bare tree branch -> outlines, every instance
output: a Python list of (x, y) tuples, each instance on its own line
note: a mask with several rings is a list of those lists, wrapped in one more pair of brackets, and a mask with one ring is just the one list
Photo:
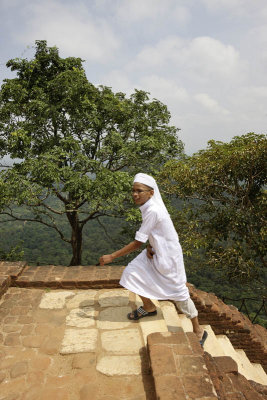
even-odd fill
[(66, 238), (65, 238), (64, 234), (60, 231), (56, 225), (47, 223), (44, 221), (39, 219), (27, 218), (21, 218), (16, 216), (11, 213), (5, 212), (1, 212), (2, 215), (6, 215), (10, 217), (14, 220), (21, 221), (26, 222), (24, 221), (31, 222), (38, 222), (48, 227), (55, 229), (57, 233), (58, 233), (62, 240), (68, 243), (71, 243), (71, 240)]

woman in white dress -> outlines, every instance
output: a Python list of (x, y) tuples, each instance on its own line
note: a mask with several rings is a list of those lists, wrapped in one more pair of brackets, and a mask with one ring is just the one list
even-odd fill
[(202, 347), (207, 337), (207, 332), (200, 327), (198, 320), (198, 313), (194, 304), (189, 295), (188, 289), (186, 285), (186, 276), (183, 259), (183, 255), (178, 236), (167, 210), (163, 202), (156, 182), (152, 176), (140, 173), (135, 176), (132, 190), (132, 194), (135, 204), (139, 206), (142, 214), (142, 224), (140, 228), (136, 233), (135, 240), (119, 250), (107, 255), (100, 256), (100, 266), (112, 262), (115, 258), (123, 256), (139, 249), (142, 244), (149, 241), (147, 248), (143, 250), (140, 254), (127, 265), (121, 277), (120, 284), (127, 289), (139, 295), (143, 302), (143, 306), (128, 314), (129, 320), (137, 320), (144, 317), (152, 316), (157, 314), (156, 308), (151, 299), (164, 300), (171, 300), (175, 301), (179, 310), (185, 314), (191, 321), (193, 326), (193, 330), (199, 339)]

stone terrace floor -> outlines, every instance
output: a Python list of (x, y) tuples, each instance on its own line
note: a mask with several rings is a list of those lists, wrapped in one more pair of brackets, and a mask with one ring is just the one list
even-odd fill
[(0, 300), (0, 381), (1, 385), (0, 400), (124, 400), (156, 400), (154, 385), (148, 362), (148, 357), (139, 323), (129, 321), (126, 316), (135, 306), (136, 296), (123, 289), (102, 289), (76, 290), (10, 287)]

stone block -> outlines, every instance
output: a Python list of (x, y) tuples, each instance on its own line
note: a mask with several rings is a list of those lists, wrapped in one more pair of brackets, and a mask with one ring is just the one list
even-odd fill
[(141, 364), (141, 358), (138, 356), (103, 356), (98, 359), (96, 369), (100, 372), (106, 375), (111, 376), (120, 375), (118, 376), (125, 375), (140, 375), (142, 371)]
[(206, 375), (195, 375), (183, 376), (183, 382), (186, 394), (187, 394), (189, 398), (194, 399), (198, 399), (206, 396), (207, 397), (214, 397), (216, 393), (210, 378), (208, 374), (204, 374)]
[(143, 346), (142, 340), (138, 329), (126, 329), (124, 330), (116, 330), (108, 331), (101, 333), (101, 338), (102, 346), (103, 350), (111, 353), (134, 354), (138, 353)]
[(185, 355), (179, 355), (178, 358), (181, 370), (181, 374), (182, 376), (195, 375), (202, 375), (206, 373), (207, 373), (207, 368), (203, 358), (204, 357), (192, 355), (191, 356)]
[(97, 383), (89, 383), (91, 384), (86, 384), (81, 387), (80, 392), (80, 400), (88, 400), (97, 399), (98, 397), (97, 398), (99, 391), (99, 385), (98, 387)]
[(168, 400), (184, 400), (188, 399), (188, 398), (185, 393), (182, 382), (181, 381), (177, 376), (173, 375), (166, 375), (164, 376), (160, 376), (156, 377), (155, 382), (156, 391), (157, 399)]
[(59, 338), (55, 337), (48, 337), (43, 343), (41, 347), (41, 351), (46, 354), (49, 355), (53, 355), (58, 353), (60, 349), (61, 344), (61, 340)]
[(45, 293), (42, 297), (39, 307), (45, 309), (60, 309), (64, 308), (65, 304), (67, 298), (75, 295), (75, 293), (71, 291), (57, 291), (53, 292)]
[(60, 352), (62, 354), (67, 354), (85, 352), (93, 352), (96, 350), (97, 338), (97, 333), (98, 335), (97, 329), (80, 329), (79, 330), (73, 329), (66, 329)]
[(76, 294), (74, 297), (69, 300), (66, 301), (66, 305), (68, 309), (80, 308), (87, 307), (93, 305), (94, 305), (95, 298), (97, 293), (97, 291), (93, 290), (86, 290), (81, 293)]
[(151, 347), (149, 353), (150, 355), (151, 365), (154, 377), (161, 375), (171, 374), (175, 375), (176, 373), (176, 366), (173, 354), (172, 348), (171, 348), (167, 346), (158, 344)]
[(149, 346), (151, 346), (155, 344), (168, 344), (170, 345), (175, 344), (179, 344), (177, 345), (183, 344), (187, 345), (188, 341), (186, 336), (183, 330), (174, 333), (170, 332), (154, 332), (148, 335), (147, 340)]
[(4, 345), (7, 346), (19, 346), (21, 343), (20, 335), (17, 333), (11, 333), (7, 335), (6, 336), (4, 341)]
[(99, 297), (98, 301), (101, 307), (112, 307), (119, 306), (119, 307), (123, 306), (127, 306), (129, 302), (129, 293), (127, 290), (119, 289), (117, 290), (112, 290), (106, 291), (100, 294)]
[(19, 362), (12, 366), (11, 371), (10, 369), (10, 374), (11, 378), (16, 378), (27, 373), (28, 369), (28, 362), (24, 362)]
[(131, 325), (132, 323), (131, 321), (127, 319), (127, 314), (131, 312), (132, 311), (130, 307), (109, 307), (99, 312), (98, 320), (97, 321), (97, 325), (99, 329), (108, 329), (112, 330), (117, 329), (122, 329), (127, 327)]
[(159, 309), (157, 315), (150, 317), (145, 318), (141, 318), (139, 321), (144, 339), (145, 343), (146, 345), (147, 343), (147, 338), (149, 334), (156, 332), (164, 332), (168, 334), (169, 334), (168, 329), (163, 317), (161, 310)]
[(22, 343), (25, 347), (36, 348), (40, 348), (43, 343), (45, 339), (45, 336), (39, 335), (33, 335), (31, 336), (27, 336), (22, 339)]
[(38, 355), (30, 360), (30, 364), (32, 369), (38, 371), (43, 371), (47, 369), (50, 366), (51, 362), (51, 358), (46, 356), (42, 356)]
[(237, 364), (231, 357), (225, 356), (221, 356), (219, 357), (214, 357), (214, 360), (216, 363), (221, 372), (226, 373), (233, 373), (237, 374), (238, 372), (238, 368)]
[(96, 357), (94, 353), (80, 353), (74, 355), (72, 363), (72, 368), (75, 369), (87, 369), (93, 367), (91, 366), (95, 366), (96, 361)]
[(87, 328), (95, 325), (95, 309), (92, 307), (84, 307), (82, 308), (76, 308), (71, 310), (69, 314), (66, 318), (66, 324), (67, 326), (71, 326), (79, 328)]

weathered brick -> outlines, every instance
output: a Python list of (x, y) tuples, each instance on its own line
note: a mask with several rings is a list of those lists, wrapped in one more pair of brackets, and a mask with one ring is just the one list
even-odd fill
[(151, 363), (151, 367), (153, 372), (154, 377), (159, 375), (174, 374), (176, 373), (176, 366), (172, 349), (169, 347), (162, 345), (158, 344), (151, 347), (149, 351)]
[(148, 346), (152, 346), (156, 344), (188, 344), (188, 342), (185, 334), (184, 331), (174, 332), (164, 332), (162, 333), (158, 332), (150, 334), (149, 334), (147, 338), (148, 342)]
[(33, 335), (31, 336), (27, 336), (22, 338), (22, 343), (25, 347), (36, 348), (40, 348), (43, 343), (45, 339), (45, 336), (37, 335)]
[(11, 378), (17, 378), (18, 376), (25, 375), (27, 373), (28, 369), (28, 362), (19, 362), (12, 366), (10, 373)]
[(182, 382), (177, 376), (171, 375), (173, 376), (168, 376), (164, 375), (166, 376), (160, 376), (156, 377), (155, 382), (156, 391), (157, 399), (168, 400), (186, 400), (187, 398)]
[(187, 332), (186, 335), (189, 341), (191, 347), (194, 354), (197, 354), (202, 355), (204, 351), (200, 344), (198, 339), (195, 333), (191, 332)]
[(17, 333), (11, 333), (7, 335), (6, 336), (4, 341), (4, 345), (7, 346), (19, 346), (21, 344), (20, 335)]
[(206, 372), (206, 366), (203, 357), (199, 356), (191, 355), (192, 356), (184, 355), (179, 355), (181, 356), (177, 356), (181, 367), (181, 374), (182, 376), (195, 375), (204, 375)]
[(233, 373), (237, 374), (238, 372), (238, 368), (237, 364), (231, 357), (225, 356), (222, 356), (218, 357), (214, 357), (214, 359), (219, 369), (224, 373)]
[(214, 396), (213, 387), (213, 385), (210, 378), (208, 374), (205, 374), (201, 375), (193, 375), (183, 376), (182, 381), (183, 382), (186, 394), (193, 399), (197, 399), (206, 396), (206, 397), (210, 396)]
[(51, 358), (46, 356), (41, 356), (37, 355), (39, 356), (33, 358), (30, 360), (31, 364), (31, 368), (37, 371), (41, 371), (45, 370), (50, 366), (51, 362)]

